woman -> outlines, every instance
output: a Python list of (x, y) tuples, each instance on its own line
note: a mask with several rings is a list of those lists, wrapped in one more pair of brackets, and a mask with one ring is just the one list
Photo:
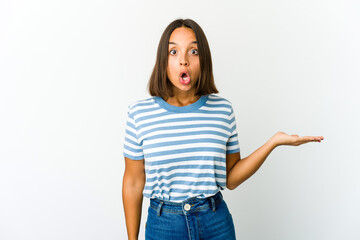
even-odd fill
[(310, 141), (322, 141), (323, 137), (288, 135), (279, 131), (263, 145), (248, 157), (241, 159), (236, 127), (235, 115), (230, 101), (218, 95), (213, 78), (211, 55), (207, 40), (200, 26), (191, 19), (177, 19), (168, 25), (159, 41), (156, 63), (149, 82), (149, 92), (152, 97), (137, 101), (129, 105), (124, 148), (124, 155), (126, 164), (123, 182), (123, 201), (128, 235), (128, 239), (138, 239), (143, 196), (150, 198), (145, 233), (147, 239), (166, 240), (189, 239), (235, 239), (235, 229), (231, 215), (220, 191), (226, 188), (233, 190), (257, 171), (273, 149), (280, 145), (292, 145), (297, 146)]

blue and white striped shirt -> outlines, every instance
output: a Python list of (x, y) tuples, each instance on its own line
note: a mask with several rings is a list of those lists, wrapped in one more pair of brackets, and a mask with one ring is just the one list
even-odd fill
[(189, 105), (180, 107), (171, 105), (159, 96), (155, 96), (134, 102), (128, 106), (128, 112), (123, 153), (124, 157), (136, 160), (145, 160), (146, 183), (143, 192), (144, 196), (150, 198), (158, 198), (169, 201), (180, 202), (192, 197), (204, 198), (214, 195), (219, 191), (226, 188), (226, 154), (240, 152), (236, 124), (235, 115), (230, 101), (216, 94), (202, 95), (196, 102)]

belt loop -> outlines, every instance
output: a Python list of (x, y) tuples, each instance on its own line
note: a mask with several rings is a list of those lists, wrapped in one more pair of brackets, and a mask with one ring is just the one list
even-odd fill
[(211, 199), (212, 205), (212, 211), (215, 212), (216, 212), (215, 203), (215, 201), (213, 197), (209, 198)]
[(161, 200), (158, 206), (157, 212), (157, 216), (160, 216), (161, 206), (162, 208), (163, 203)]

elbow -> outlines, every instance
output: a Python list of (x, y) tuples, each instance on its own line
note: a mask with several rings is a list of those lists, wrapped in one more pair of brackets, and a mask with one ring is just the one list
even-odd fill
[(235, 189), (233, 188), (231, 188), (227, 186), (227, 189), (231, 190), (231, 191)]
[(137, 191), (143, 191), (143, 190), (145, 186), (145, 181), (144, 181), (141, 179), (134, 179), (124, 178), (123, 181), (123, 188), (132, 189), (130, 190)]
[(234, 182), (230, 183), (227, 181), (226, 185), (227, 189), (232, 190), (236, 189), (242, 182), (243, 184), (243, 181), (235, 183)]
[(227, 189), (232, 190), (233, 190), (237, 187), (230, 185), (232, 184), (228, 184), (228, 182), (226, 185)]
[(145, 186), (145, 181), (146, 183), (145, 176), (136, 176), (125, 174), (124, 173), (123, 182), (123, 189), (126, 189), (130, 191), (135, 191), (142, 192)]

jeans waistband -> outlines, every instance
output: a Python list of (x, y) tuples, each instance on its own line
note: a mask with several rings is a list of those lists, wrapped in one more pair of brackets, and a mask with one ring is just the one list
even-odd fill
[(223, 194), (219, 191), (218, 193), (210, 197), (204, 198), (200, 198), (194, 197), (187, 199), (182, 202), (173, 202), (156, 198), (150, 198), (150, 207), (157, 211), (157, 215), (160, 216), (161, 212), (164, 212), (184, 215), (192, 213), (192, 212), (205, 210), (208, 208), (212, 208), (212, 211), (216, 212), (216, 206), (223, 201)]

